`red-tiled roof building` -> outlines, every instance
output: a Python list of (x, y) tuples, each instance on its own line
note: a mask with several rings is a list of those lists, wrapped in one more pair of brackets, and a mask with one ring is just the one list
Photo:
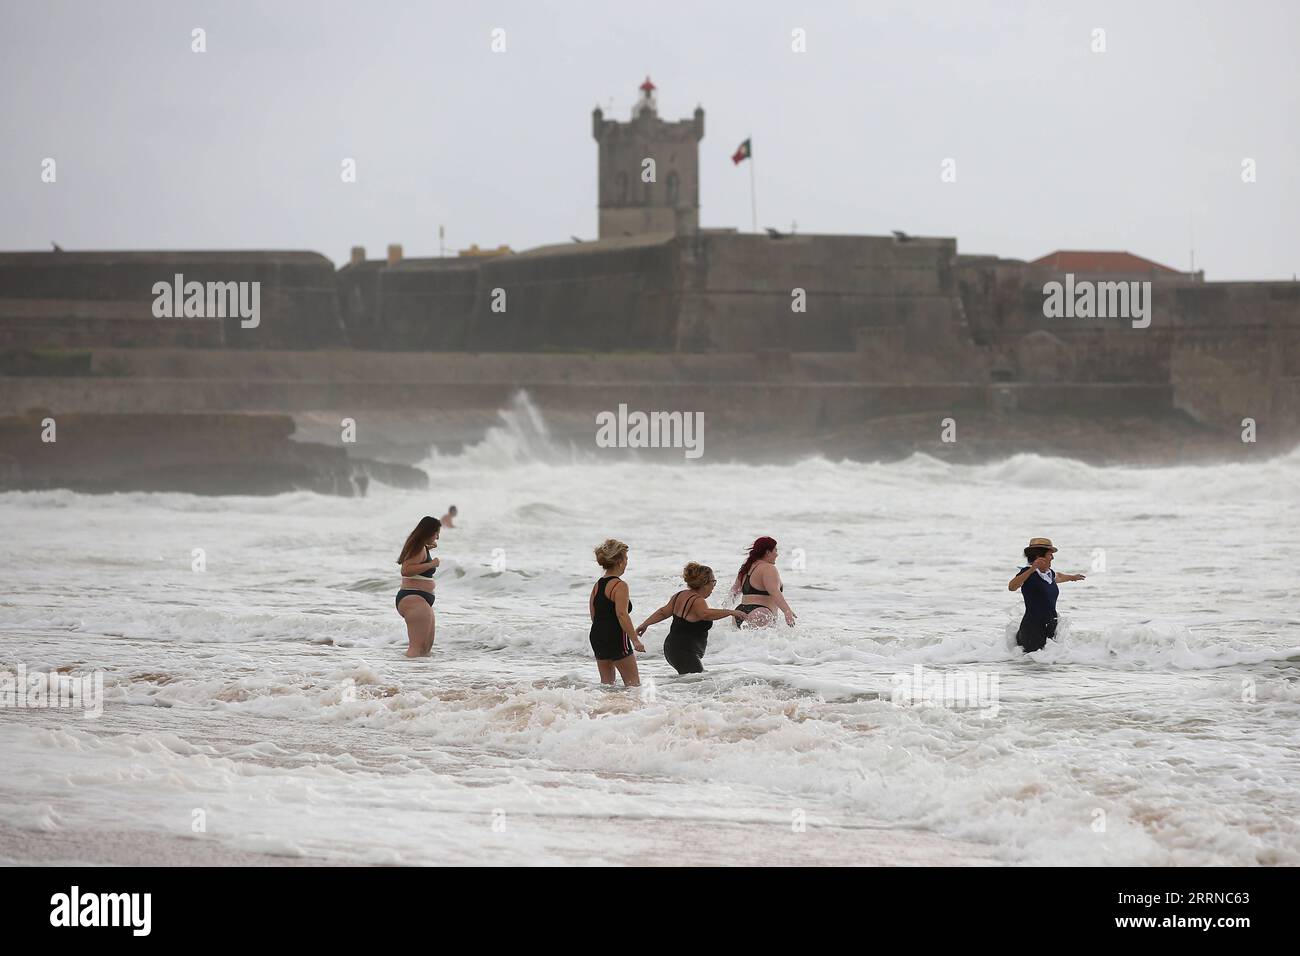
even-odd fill
[(1102, 251), (1058, 250), (1031, 262), (1030, 265), (1043, 267), (1059, 273), (1106, 275), (1142, 275), (1150, 277), (1180, 277), (1203, 280), (1203, 272), (1186, 273), (1127, 252)]

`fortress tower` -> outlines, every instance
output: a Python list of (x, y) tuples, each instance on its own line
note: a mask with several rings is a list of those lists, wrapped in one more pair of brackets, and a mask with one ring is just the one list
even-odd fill
[[(698, 143), (704, 134), (704, 110), (697, 106), (693, 119), (667, 122), (659, 118), (654, 93), (656, 88), (647, 76), (629, 122), (606, 120), (599, 106), (593, 112), (593, 135), (598, 143), (598, 181), (599, 235), (601, 239), (660, 232), (690, 235), (699, 231)], [(655, 182), (644, 182), (642, 170), (647, 157), (655, 161)]]

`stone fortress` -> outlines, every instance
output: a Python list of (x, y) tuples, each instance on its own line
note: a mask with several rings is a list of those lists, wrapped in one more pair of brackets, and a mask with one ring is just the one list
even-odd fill
[[(1239, 455), (1241, 421), (1257, 421), (1262, 445), (1279, 452), (1295, 444), (1300, 400), (1300, 282), (1214, 282), (1125, 253), (1060, 251), (1031, 262), (959, 253), (956, 239), (935, 237), (750, 233), (699, 225), (699, 143), (704, 134), (704, 110), (678, 122), (661, 119), (648, 77), (627, 122), (592, 113), (598, 163), (598, 239), (456, 257), (404, 258), (398, 245), (377, 261), (358, 248), (342, 268), (311, 252), (0, 252), (0, 413), (16, 421), (34, 409), (71, 414), (288, 414), (300, 436), (328, 439), (339, 414), (368, 415), (366, 452), (415, 461), (417, 445), (471, 442), (521, 387), (563, 431), (586, 433), (596, 411), (619, 406), (705, 411), (721, 450), (840, 454), (869, 458), (918, 450), (958, 459), (1033, 450), (1103, 460), (1174, 459), (1202, 451)], [(229, 318), (156, 318), (153, 286), (178, 274), (188, 282), (260, 282), (262, 318), (254, 329)], [(1151, 324), (1137, 329), (1127, 318), (1047, 318), (1044, 285), (1070, 274), (1075, 282), (1151, 282)], [(937, 443), (943, 415), (974, 424), (955, 447)], [(415, 385), (443, 417), (422, 419), (409, 408)], [(792, 309), (798, 289), (806, 308)]]

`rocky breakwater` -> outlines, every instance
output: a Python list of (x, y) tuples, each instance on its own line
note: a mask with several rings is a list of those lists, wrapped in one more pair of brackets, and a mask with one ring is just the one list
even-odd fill
[(272, 414), (54, 414), (37, 408), (22, 415), (0, 417), (0, 490), (64, 488), (83, 492), (174, 491), (201, 494), (274, 494), (298, 490), (345, 496), (363, 495), (371, 481), (406, 488), (425, 489), (429, 479), (423, 470), (406, 465), (350, 457), (344, 447), (291, 440), (296, 426), (291, 416)]

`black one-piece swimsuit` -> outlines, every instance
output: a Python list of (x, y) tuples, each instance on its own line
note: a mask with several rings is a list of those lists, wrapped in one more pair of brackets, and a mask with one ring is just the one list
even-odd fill
[[(1055, 581), (1055, 570), (1049, 570), (1050, 582), (1046, 580), (1036, 571), (1030, 574), (1020, 588), (1026, 609), (1016, 636), (1016, 642), (1027, 652), (1042, 650), (1048, 639), (1054, 639), (1058, 621), (1056, 607), (1059, 588)], [(1021, 568), (1019, 573), (1023, 573), (1028, 568)]]
[[(703, 672), (702, 660), (707, 648), (707, 634), (714, 622), (706, 620), (692, 622), (685, 619), (691, 604), (699, 596), (692, 594), (683, 605), (681, 615), (673, 614), (671, 627), (663, 648), (665, 659), (681, 674)], [(673, 597), (675, 602), (681, 592)]]
[[(590, 643), (596, 658), (600, 660), (618, 661), (633, 653), (632, 646), (618, 618), (613, 602), (605, 593), (606, 582), (618, 579), (612, 576), (600, 578), (597, 583), (593, 602), (594, 610), (589, 636)], [(631, 602), (629, 601), (627, 612), (631, 612)]]

